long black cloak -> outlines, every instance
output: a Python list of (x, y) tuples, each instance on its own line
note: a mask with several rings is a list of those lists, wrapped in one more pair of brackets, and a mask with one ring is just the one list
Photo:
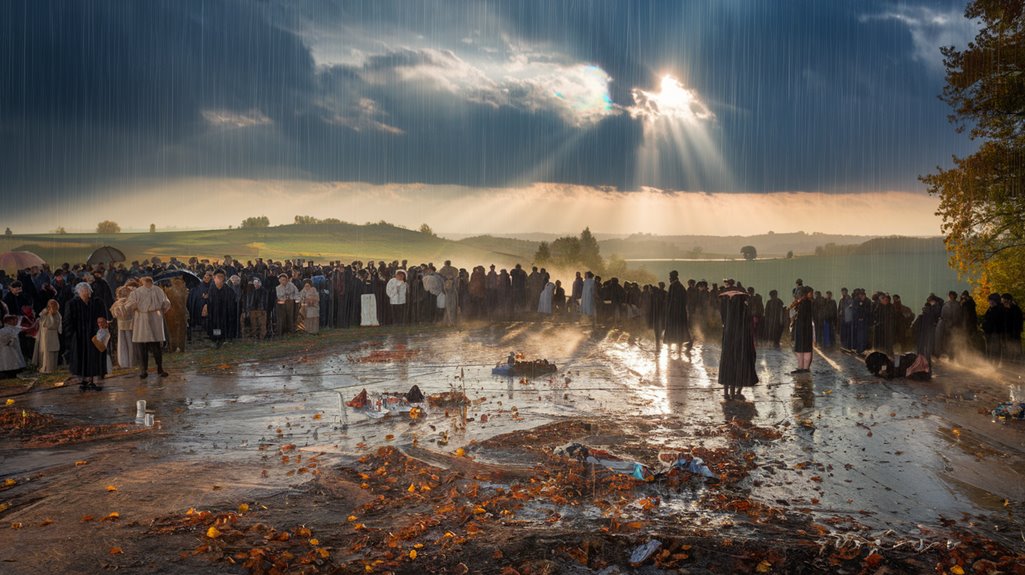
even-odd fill
[(717, 382), (727, 387), (751, 386), (758, 383), (755, 366), (756, 356), (752, 319), (748, 305), (748, 295), (739, 293), (731, 297), (723, 296), (723, 324), (722, 351)]
[(689, 319), (687, 309), (687, 296), (685, 287), (678, 280), (670, 283), (668, 291), (666, 306), (666, 317), (665, 344), (678, 344), (691, 341), (691, 336), (689, 330)]
[(805, 299), (801, 299), (797, 306), (797, 314), (795, 320), (793, 335), (794, 349), (795, 353), (810, 353), (813, 351), (814, 333), (814, 304), (809, 300)]
[[(211, 337), (228, 338), (238, 331), (233, 325), (238, 319), (236, 313), (236, 297), (233, 289), (226, 285), (219, 289), (212, 284), (208, 291), (207, 308), (207, 327), (208, 333)], [(213, 336), (215, 329), (220, 330), (220, 336)]]
[(68, 302), (63, 317), (63, 326), (64, 336), (68, 344), (69, 356), (69, 370), (71, 374), (80, 377), (101, 377), (107, 374), (106, 352), (99, 351), (90, 340), (98, 332), (97, 319), (101, 317), (109, 318), (102, 299), (91, 297), (87, 302), (76, 296)]

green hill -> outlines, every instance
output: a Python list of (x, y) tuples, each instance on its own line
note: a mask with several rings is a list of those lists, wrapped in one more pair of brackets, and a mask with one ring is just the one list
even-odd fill
[(289, 225), (264, 228), (245, 228), (222, 230), (176, 231), (152, 233), (122, 233), (110, 235), (88, 234), (40, 234), (0, 236), (0, 251), (26, 250), (34, 252), (53, 265), (85, 261), (96, 247), (111, 245), (123, 251), (129, 261), (159, 256), (164, 259), (174, 256), (180, 259), (196, 256), (201, 258), (220, 259), (227, 254), (243, 261), (257, 257), (282, 259), (298, 257), (318, 261), (343, 260), (407, 259), (413, 262), (435, 262), (450, 259), (459, 264), (494, 263), (507, 266), (518, 260), (515, 254), (497, 253), (470, 243), (456, 242), (383, 223), (362, 225), (341, 223), (337, 224)]

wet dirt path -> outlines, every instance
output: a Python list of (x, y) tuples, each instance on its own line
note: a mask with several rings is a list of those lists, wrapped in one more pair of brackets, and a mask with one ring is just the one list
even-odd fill
[[(292, 459), (285, 465), (278, 456), (282, 447), (315, 458), (320, 468), (351, 465), (358, 456), (389, 444), (447, 456), (463, 447), (479, 464), (529, 465), (520, 452), (486, 447), (489, 439), (563, 420), (594, 420), (614, 424), (617, 431), (587, 436), (590, 444), (657, 466), (659, 451), (725, 447), (723, 438), (706, 431), (731, 421), (779, 430), (779, 440), (749, 445), (759, 465), (739, 486), (750, 499), (819, 519), (846, 515), (871, 528), (913, 535), (945, 518), (985, 525), (988, 518), (1022, 513), (1025, 502), (1025, 430), (1021, 425), (996, 423), (983, 413), (1000, 401), (1025, 397), (1025, 384), (1016, 373), (940, 364), (933, 382), (884, 381), (868, 376), (860, 359), (836, 352), (816, 357), (811, 375), (790, 376), (795, 364), (790, 352), (758, 349), (759, 385), (746, 391), (744, 401), (724, 402), (716, 380), (719, 351), (714, 343), (699, 345), (689, 354), (654, 353), (651, 342), (617, 330), (594, 332), (577, 326), (519, 323), (415, 335), (380, 335), (285, 360), (250, 359), (161, 379), (112, 378), (101, 393), (81, 393), (74, 389), (43, 390), (18, 397), (16, 405), (92, 425), (134, 421), (136, 400), (145, 398), (159, 425), (148, 433), (123, 439), (27, 450), (11, 439), (0, 442), (0, 479), (16, 481), (0, 493), (5, 506), (0, 520), (18, 529), (0, 529), (0, 573), (91, 573), (106, 569), (149, 572), (180, 550), (155, 551), (143, 533), (155, 517), (201, 508), (273, 501), (279, 507), (313, 478), (312, 468)], [(370, 394), (407, 391), (414, 383), (427, 395), (450, 391), (464, 392), (471, 402), (464, 422), (455, 409), (432, 408), (415, 424), (408, 417), (368, 418), (340, 405), (365, 388)], [(512, 350), (558, 363), (558, 374), (527, 381), (493, 376), (490, 368)], [(701, 517), (692, 500), (668, 496), (658, 515), (661, 519)], [(992, 535), (1008, 545), (1025, 545), (1018, 533), (996, 532)], [(561, 526), (586, 525), (588, 516), (565, 514)], [(381, 363), (375, 353), (402, 352), (402, 361)], [(166, 569), (194, 572), (195, 566)], [(116, 511), (118, 519), (98, 521)]]

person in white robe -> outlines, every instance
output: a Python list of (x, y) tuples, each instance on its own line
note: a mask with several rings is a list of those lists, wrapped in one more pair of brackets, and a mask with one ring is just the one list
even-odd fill
[(59, 363), (60, 341), (60, 336), (63, 330), (63, 320), (59, 310), (59, 303), (51, 298), (47, 304), (47, 308), (41, 311), (39, 318), (39, 329), (34, 350), (33, 364), (37, 365), (40, 373), (49, 374), (55, 372)]
[(581, 292), (580, 305), (580, 311), (583, 316), (593, 318), (595, 317), (595, 282), (593, 273), (589, 271), (585, 275)]
[(309, 334), (319, 334), (320, 304), (320, 296), (318, 291), (314, 288), (311, 280), (305, 280), (303, 289), (299, 291), (300, 310), (300, 314), (303, 320), (303, 330)]
[(555, 286), (553, 282), (548, 282), (541, 291), (537, 310), (539, 314), (546, 315), (552, 315), (552, 300)]
[(26, 362), (21, 349), (19, 337), (21, 329), (18, 325), (18, 317), (13, 315), (5, 315), (3, 319), (3, 326), (0, 330), (0, 378), (11, 378), (26, 367)]

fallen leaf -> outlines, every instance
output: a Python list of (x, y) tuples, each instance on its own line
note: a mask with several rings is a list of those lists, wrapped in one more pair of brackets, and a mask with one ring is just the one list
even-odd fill
[(12, 479), (6, 479), (4, 483), (5, 488), (6, 487), (11, 487), (17, 484), (16, 480)]
[(409, 551), (409, 557), (411, 560), (415, 560), (417, 557), (417, 551), (414, 549)]
[(84, 460), (79, 460), (75, 462), (75, 466), (82, 466), (88, 464), (88, 461)]
[(207, 530), (206, 535), (207, 537), (213, 539), (220, 537), (221, 533), (216, 527), (212, 526)]
[(463, 457), (465, 456), (465, 452), (464, 448), (460, 447), (455, 450), (455, 455), (458, 457)]
[(13, 399), (7, 399), (6, 401), (6, 405), (9, 406), (11, 406), (15, 404), (15, 400)]
[(319, 540), (315, 538), (311, 538), (309, 541), (310, 544), (314, 546), (320, 545), (319, 544)]
[(965, 573), (964, 569), (960, 566), (956, 565), (950, 568), (950, 572), (954, 575), (964, 575)]
[(122, 548), (120, 547), (111, 547), (109, 551), (110, 555), (119, 555), (124, 553)]
[(759, 573), (767, 573), (771, 570), (772, 566), (768, 561), (763, 560), (757, 565), (756, 570)]
[(107, 487), (106, 485), (106, 491), (109, 492), (114, 492), (118, 491), (118, 488), (116, 486), (112, 485), (108, 485)]
[(102, 519), (104, 521), (114, 521), (119, 520), (120, 516), (119, 512), (112, 512)]
[(12, 523), (11, 524), (11, 529), (20, 529), (23, 527), (23, 523), (19, 522), (14, 522)]
[(410, 493), (414, 493), (416, 492), (416, 488), (414, 484), (412, 483), (411, 483), (408, 488), (407, 491)]
[(238, 506), (239, 513), (246, 513), (248, 512), (250, 508), (248, 504), (247, 503), (243, 503)]

